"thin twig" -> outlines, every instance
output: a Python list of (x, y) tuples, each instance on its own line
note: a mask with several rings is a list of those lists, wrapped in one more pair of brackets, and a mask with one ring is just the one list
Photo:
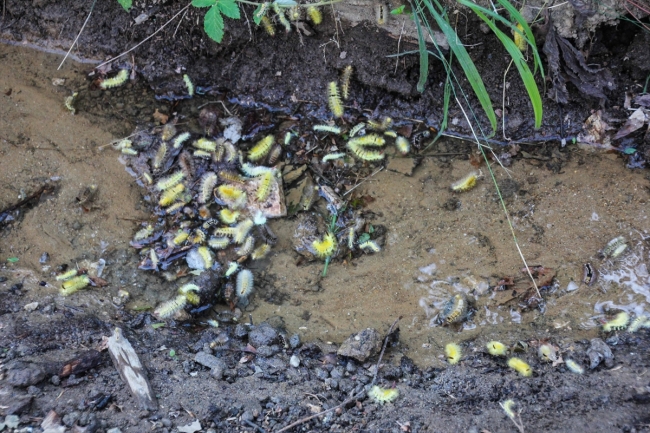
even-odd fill
[[(301, 419), (277, 431), (276, 433), (281, 433), (289, 430), (310, 420), (321, 416), (327, 413), (331, 412), (352, 402), (365, 393), (364, 389), (338, 405), (326, 410), (310, 416)], [(377, 362), (373, 379), (369, 386), (371, 387), (375, 384), (379, 368), (381, 362), (391, 334), (402, 316), (400, 316), (392, 324), (384, 340), (384, 343), (379, 357)]]
[(184, 12), (191, 6), (191, 2), (183, 8), (176, 14), (171, 18), (152, 34), (130, 49), (102, 63), (95, 68), (98, 68), (105, 65), (110, 63), (119, 58), (129, 53), (137, 48), (146, 42), (153, 37), (162, 30), (175, 19)]
[(87, 17), (78, 34), (74, 40), (71, 46), (61, 63), (57, 69), (58, 70), (60, 70), (65, 61), (74, 47), (77, 41), (82, 33), (90, 18), (94, 8), (97, 0), (93, 0), (89, 13)]
[[(397, 46), (397, 54), (399, 54), (400, 50), (400, 46), (403, 33), (404, 33), (405, 20), (403, 20), (403, 24), (400, 33)], [(397, 57), (396, 60), (396, 64), (394, 72), (396, 75), (397, 71), (399, 62), (399, 57)]]
[(502, 119), (502, 133), (504, 140), (509, 141), (507, 142), (511, 141), (511, 139), (507, 137), (506, 138), (505, 131), (506, 130), (505, 123), (505, 108), (506, 86), (506, 79), (510, 68), (514, 61), (512, 58), (507, 68), (504, 73), (503, 83), (502, 100), (502, 111), (501, 115)]
[(185, 12), (179, 21), (179, 22), (172, 36), (172, 39), (174, 39), (179, 28), (182, 23), (182, 21), (185, 17), (187, 14), (187, 9)]
[(347, 195), (359, 186), (378, 173), (384, 169), (384, 167), (381, 167), (378, 169), (370, 175), (365, 178), (360, 182), (357, 184), (352, 188), (343, 194), (343, 196)]

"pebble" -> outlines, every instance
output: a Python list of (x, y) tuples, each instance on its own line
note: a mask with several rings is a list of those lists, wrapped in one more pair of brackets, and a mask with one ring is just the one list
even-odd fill
[(362, 363), (379, 351), (381, 344), (381, 337), (378, 331), (373, 328), (368, 328), (358, 333), (353, 334), (343, 342), (337, 352), (338, 355), (354, 358)]
[(276, 342), (278, 338), (278, 334), (276, 330), (272, 327), (266, 323), (262, 323), (251, 330), (248, 335), (249, 343), (253, 346), (257, 348), (261, 346), (269, 346)]
[(116, 427), (114, 428), (108, 429), (106, 433), (122, 433), (120, 429)]
[(37, 384), (45, 378), (45, 372), (39, 367), (35, 365), (22, 362), (17, 362), (10, 367), (6, 375), (6, 381), (10, 384), (17, 387), (26, 387)]
[(294, 334), (290, 337), (289, 342), (289, 344), (292, 349), (295, 349), (299, 347), (301, 343), (301, 339), (299, 335), (300, 334)]
[(38, 308), (39, 304), (38, 302), (33, 302), (28, 304), (27, 304), (23, 307), (26, 311), (30, 312), (34, 311)]
[(290, 364), (291, 366), (296, 368), (299, 367), (301, 361), (299, 357), (295, 354), (291, 356), (290, 360)]

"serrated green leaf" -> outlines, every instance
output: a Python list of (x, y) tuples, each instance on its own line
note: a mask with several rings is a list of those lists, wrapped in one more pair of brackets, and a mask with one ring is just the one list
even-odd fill
[(253, 13), (253, 20), (255, 24), (259, 26), (262, 18), (265, 14), (267, 8), (268, 10), (268, 4), (266, 3), (260, 3)]
[(224, 22), (218, 7), (215, 5), (209, 9), (204, 18), (204, 29), (206, 33), (210, 38), (219, 43), (222, 41), (224, 34)]
[(240, 11), (238, 6), (235, 0), (218, 0), (217, 5), (221, 13), (227, 17), (233, 19), (240, 19)]
[(192, 6), (199, 8), (204, 7), (209, 7), (214, 5), (217, 1), (218, 0), (192, 0)]
[(393, 15), (400, 15), (404, 13), (405, 5), (402, 5), (390, 11), (390, 14)]
[(125, 11), (129, 12), (129, 11), (132, 6), (132, 0), (118, 0), (118, 2), (125, 10)]

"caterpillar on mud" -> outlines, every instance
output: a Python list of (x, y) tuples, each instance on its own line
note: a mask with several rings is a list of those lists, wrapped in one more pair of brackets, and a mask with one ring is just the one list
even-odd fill
[(251, 271), (246, 269), (242, 269), (237, 275), (236, 286), (236, 293), (237, 297), (241, 299), (245, 299), (249, 297), (252, 293), (254, 289), (254, 280), (253, 275)]
[(251, 257), (254, 260), (258, 260), (262, 259), (267, 256), (271, 249), (270, 245), (266, 244), (262, 244), (252, 252)]
[(168, 123), (163, 126), (161, 134), (161, 138), (163, 141), (167, 141), (176, 135), (177, 131), (176, 127), (174, 123)]
[(234, 238), (237, 232), (237, 228), (235, 227), (220, 227), (222, 228), (217, 228), (214, 232), (214, 236), (219, 237), (223, 237)]
[(212, 153), (208, 151), (200, 150), (196, 150), (193, 152), (193, 156), (196, 157), (206, 159), (212, 159)]
[(202, 229), (198, 228), (193, 231), (191, 235), (188, 239), (191, 244), (195, 245), (204, 243), (206, 239), (206, 233)]
[(189, 232), (184, 230), (179, 230), (172, 240), (172, 242), (175, 246), (179, 246), (185, 242), (189, 236)]
[(329, 82), (328, 100), (330, 109), (336, 118), (341, 118), (344, 113), (344, 109), (339, 93), (338, 87), (336, 82)]
[(630, 324), (627, 330), (628, 332), (633, 333), (637, 331), (642, 327), (647, 327), (646, 325), (648, 322), (648, 316), (642, 313), (642, 314), (636, 316), (635, 318)]
[[(621, 254), (627, 247), (626, 241), (623, 236), (619, 236), (611, 240), (610, 240), (600, 253), (600, 257), (604, 259), (610, 258), (614, 258)], [(616, 251), (618, 253), (615, 255)]]
[(538, 355), (541, 360), (547, 362), (555, 362), (557, 359), (557, 350), (550, 344), (541, 344), (538, 349)]
[(500, 342), (496, 341), (489, 341), (486, 346), (489, 354), (493, 356), (504, 356), (507, 354), (508, 348), (507, 346)]
[(236, 254), (237, 254), (242, 257), (247, 256), (253, 251), (255, 243), (255, 239), (250, 235), (248, 235), (245, 239), (241, 246), (235, 250)]
[(405, 137), (399, 136), (398, 136), (395, 141), (395, 145), (398, 151), (403, 155), (407, 155), (410, 151), (410, 142)]
[(162, 192), (159, 202), (160, 207), (167, 207), (174, 203), (174, 202), (182, 193), (185, 189), (185, 186), (182, 182)]
[(212, 172), (208, 172), (203, 175), (201, 182), (200, 193), (198, 199), (198, 203), (207, 203), (211, 198), (218, 179), (216, 174)]
[(56, 276), (56, 281), (65, 281), (70, 279), (76, 276), (78, 272), (76, 269), (73, 269)]
[(344, 69), (341, 76), (341, 93), (344, 100), (347, 100), (349, 97), (350, 84), (351, 78), (353, 71), (352, 65), (347, 65)]
[(81, 275), (69, 279), (63, 282), (60, 292), (61, 296), (68, 296), (86, 287), (90, 284), (90, 278), (86, 275)]
[(217, 197), (225, 204), (232, 209), (238, 209), (244, 206), (246, 202), (246, 193), (239, 188), (231, 185), (226, 184), (222, 184), (215, 189)]
[(347, 239), (347, 244), (349, 249), (353, 251), (356, 241), (355, 231), (354, 227), (350, 227), (348, 230)]
[(501, 406), (508, 417), (513, 420), (517, 417), (518, 413), (516, 413), (517, 407), (516, 403), (511, 399), (509, 399), (500, 404)]
[(198, 248), (197, 247), (197, 251), (201, 257), (204, 263), (204, 268), (207, 269), (213, 268), (212, 267), (214, 263), (212, 253), (209, 248), (205, 247), (206, 246), (202, 246)]
[(472, 172), (461, 179), (455, 182), (451, 186), (451, 190), (455, 192), (465, 192), (470, 190), (476, 186), (477, 181), (480, 177), (480, 173)]
[(274, 135), (268, 135), (261, 140), (254, 146), (249, 150), (248, 154), (248, 158), (252, 161), (258, 161), (265, 157), (269, 152), (275, 141)]
[(136, 241), (145, 239), (149, 237), (154, 231), (154, 227), (150, 224), (147, 225), (147, 226), (136, 232), (133, 239)]
[(230, 262), (228, 265), (228, 267), (225, 273), (225, 277), (228, 277), (235, 273), (239, 268), (239, 264), (236, 262)]
[(315, 6), (308, 6), (307, 11), (307, 13), (310, 19), (314, 25), (318, 25), (321, 24), (322, 20), (322, 14), (319, 8)]
[(374, 120), (372, 119), (367, 121), (367, 127), (370, 129), (378, 131), (383, 131), (387, 130), (391, 126), (393, 122), (392, 118), (391, 118), (387, 116), (380, 121)]
[(71, 96), (66, 97), (64, 100), (64, 106), (74, 115), (76, 112), (74, 105), (75, 100), (78, 95), (78, 92), (74, 92)]
[(235, 233), (233, 237), (233, 241), (238, 244), (242, 244), (245, 240), (253, 226), (254, 226), (254, 222), (250, 219), (246, 219), (238, 224), (235, 229)]
[(582, 374), (584, 373), (584, 369), (575, 361), (571, 359), (566, 359), (565, 364), (568, 369), (572, 372), (578, 374)]
[(200, 139), (193, 141), (192, 145), (198, 149), (203, 150), (207, 152), (212, 152), (216, 151), (217, 143), (214, 141), (204, 138), (198, 138)]
[(259, 176), (259, 182), (256, 194), (256, 199), (261, 202), (265, 200), (268, 196), (271, 190), (273, 179), (273, 175), (271, 172), (267, 172)]
[(376, 161), (383, 160), (385, 156), (383, 152), (369, 150), (363, 147), (353, 143), (349, 142), (347, 144), (348, 149), (358, 158), (362, 160), (369, 161)]
[(187, 74), (183, 74), (183, 80), (187, 89), (188, 93), (190, 97), (193, 97), (195, 92), (195, 88), (193, 83), (190, 78)]
[(348, 145), (355, 146), (365, 146), (380, 147), (385, 144), (385, 139), (379, 135), (373, 134), (369, 134), (364, 136), (352, 138), (348, 141)]
[(612, 319), (603, 324), (603, 331), (608, 332), (620, 330), (624, 330), (627, 326), (629, 322), (630, 318), (629, 313), (622, 311), (624, 312), (620, 312)]
[(200, 304), (200, 298), (198, 294), (200, 287), (194, 284), (190, 283), (182, 286), (178, 289), (179, 294), (184, 295), (189, 303), (193, 305), (197, 305)]
[(166, 209), (165, 214), (170, 215), (171, 215), (182, 209), (185, 205), (185, 203), (183, 202), (177, 202), (170, 206)]
[(532, 368), (524, 361), (519, 358), (514, 357), (507, 360), (507, 365), (518, 373), (522, 376), (527, 377), (531, 376), (533, 372)]
[(183, 143), (189, 139), (191, 135), (189, 132), (184, 132), (180, 134), (173, 140), (172, 144), (173, 148), (177, 149), (177, 148), (181, 147)]
[(326, 125), (314, 125), (312, 130), (319, 132), (328, 132), (333, 134), (340, 135), (341, 133), (341, 128), (336, 126)]
[(159, 180), (156, 185), (156, 189), (163, 191), (171, 188), (179, 184), (185, 177), (185, 174), (181, 169), (173, 174), (165, 178)]
[(349, 137), (354, 137), (362, 131), (366, 126), (366, 124), (362, 122), (356, 125), (351, 129), (349, 133)]
[(448, 300), (439, 316), (439, 322), (445, 325), (450, 325), (461, 321), (466, 315), (468, 309), (467, 300), (462, 294), (456, 294), (449, 300)]
[(215, 250), (219, 250), (224, 249), (230, 244), (230, 240), (229, 238), (224, 236), (225, 237), (211, 237), (208, 241), (208, 246), (213, 249)]
[(118, 74), (111, 78), (102, 80), (99, 84), (100, 88), (105, 90), (111, 88), (117, 87), (125, 84), (128, 79), (129, 75), (129, 69), (123, 69), (118, 72)]
[(272, 22), (271, 21), (267, 16), (263, 16), (261, 19), (261, 23), (265, 31), (272, 37), (275, 35), (275, 29)]
[(235, 183), (239, 183), (241, 184), (245, 183), (245, 178), (236, 173), (232, 171), (226, 170), (221, 170), (223, 171), (219, 171), (218, 175), (222, 180)]
[(231, 210), (227, 208), (224, 208), (219, 211), (219, 219), (224, 223), (229, 225), (235, 223), (239, 217), (241, 212), (237, 211)]
[(381, 26), (387, 24), (389, 17), (389, 11), (387, 5), (381, 1), (375, 5), (376, 19), (376, 23)]
[(185, 294), (180, 294), (173, 299), (165, 302), (157, 307), (154, 311), (154, 316), (160, 319), (165, 319), (171, 317), (186, 306), (187, 302), (187, 298)]
[(359, 244), (359, 248), (363, 250), (365, 251), (363, 252), (370, 252), (377, 253), (381, 251), (381, 249), (377, 243), (371, 240), (369, 240)]
[(266, 172), (273, 172), (275, 176), (275, 169), (269, 167), (261, 166), (256, 166), (249, 163), (240, 163), (241, 170), (246, 176), (251, 177), (256, 177)]
[(454, 365), (458, 363), (462, 356), (462, 350), (460, 346), (454, 343), (448, 343), (445, 347), (445, 353), (447, 361), (450, 365)]
[(282, 149), (281, 145), (277, 144), (275, 145), (274, 145), (269, 153), (268, 160), (267, 158), (268, 165), (272, 165), (271, 166), (275, 165), (282, 155), (283, 150)]
[(325, 155), (322, 159), (322, 163), (337, 159), (343, 158), (345, 155), (345, 153), (333, 153)]
[(311, 243), (316, 256), (323, 259), (328, 257), (333, 254), (337, 247), (337, 242), (336, 237), (331, 233), (329, 233), (324, 236), (322, 240), (315, 240)]
[(152, 165), (154, 169), (155, 170), (159, 170), (164, 160), (167, 155), (168, 147), (166, 143), (162, 142), (159, 147), (155, 155)]
[(383, 404), (385, 403), (394, 401), (399, 396), (399, 392), (396, 388), (388, 389), (382, 388), (376, 385), (374, 385), (368, 392), (368, 396), (374, 401), (379, 404)]

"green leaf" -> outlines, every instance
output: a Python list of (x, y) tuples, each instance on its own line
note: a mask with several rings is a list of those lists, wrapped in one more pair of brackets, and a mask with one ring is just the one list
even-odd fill
[(218, 7), (215, 5), (209, 9), (204, 18), (204, 29), (206, 33), (210, 38), (219, 43), (222, 41), (224, 34), (224, 22)]
[[(543, 65), (537, 49), (533, 33), (527, 22), (516, 8), (506, 0), (497, 0), (500, 4), (506, 8), (510, 14), (512, 18), (522, 25), (525, 35), (525, 39), (527, 40), (528, 44), (532, 50), (535, 61), (534, 62), (534, 73), (537, 73), (537, 67), (539, 66), (542, 78), (544, 75)], [(512, 26), (516, 32), (517, 30), (516, 26)]]
[(221, 13), (227, 17), (233, 19), (240, 19), (240, 11), (238, 6), (235, 0), (220, 0), (216, 3)]
[(174, 349), (171, 349), (169, 352), (169, 356), (173, 358), (175, 355), (176, 357), (176, 353)]
[(393, 15), (399, 15), (403, 14), (405, 9), (405, 5), (402, 5), (390, 11), (390, 14)]
[[(255, 24), (259, 26), (262, 18), (265, 14), (267, 9), (268, 9), (268, 4), (266, 3), (260, 3), (253, 13), (253, 20)], [(261, 12), (264, 11), (264, 13)]]
[[(495, 134), (497, 127), (497, 119), (488, 93), (481, 77), (475, 65), (454, 29), (450, 25), (446, 19), (434, 8), (431, 1), (424, 1), (424, 3), (440, 28), (443, 32), (449, 44), (450, 48), (453, 52), (462, 68), (479, 101), (489, 120), (493, 131), (490, 137)], [(434, 0), (439, 9), (444, 10), (438, 1)]]
[(369, 239), (370, 241), (370, 234), (366, 233), (364, 233), (360, 235), (358, 239), (358, 243), (363, 243), (368, 241)]
[(156, 323), (152, 323), (151, 326), (153, 329), (157, 329), (166, 326), (166, 323), (164, 322), (160, 322)]
[(541, 127), (543, 112), (542, 101), (541, 96), (533, 75), (528, 66), (521, 52), (511, 38), (500, 30), (496, 25), (494, 21), (490, 19), (480, 11), (480, 7), (465, 0), (459, 0), (460, 3), (464, 4), (473, 10), (473, 12), (487, 24), (499, 39), (511, 56), (518, 70), (533, 106), (535, 122), (535, 130)]
[(15, 263), (19, 261), (19, 258), (17, 257), (11, 257), (6, 260), (10, 263)]
[(118, 0), (118, 3), (123, 7), (125, 11), (129, 12), (129, 11), (132, 6), (132, 0)]
[(425, 84), (428, 77), (428, 54), (426, 46), (426, 42), (423, 35), (418, 14), (414, 12), (413, 17), (415, 21), (418, 35), (419, 50), (420, 60), (420, 73), (419, 80), (417, 86), (417, 92), (423, 93)]
[(217, 1), (218, 0), (192, 0), (192, 6), (199, 8), (204, 7), (209, 7), (214, 5)]

